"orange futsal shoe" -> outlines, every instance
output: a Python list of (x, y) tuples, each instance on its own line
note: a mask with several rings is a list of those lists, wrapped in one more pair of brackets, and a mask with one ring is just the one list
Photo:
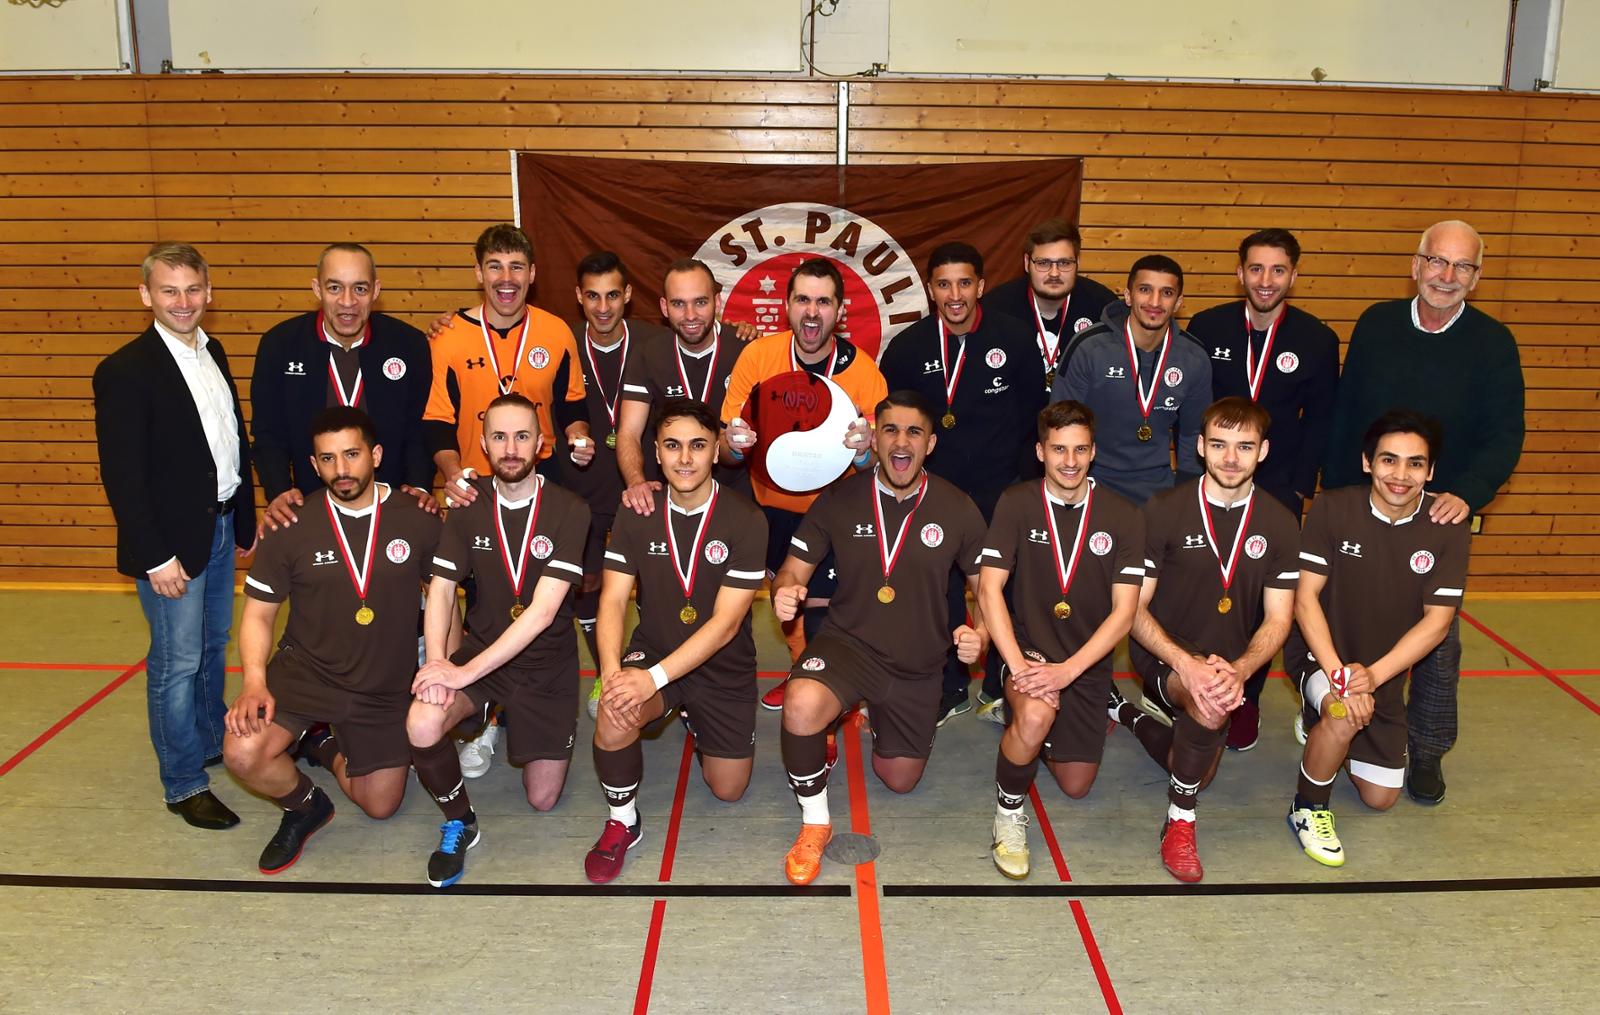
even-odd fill
[(1163, 828), (1160, 843), (1160, 854), (1164, 865), (1170, 874), (1181, 882), (1196, 883), (1203, 879), (1203, 869), (1197, 851), (1195, 822), (1168, 818)]
[(785, 858), (785, 873), (790, 882), (797, 885), (806, 885), (815, 880), (820, 871), (824, 849), (831, 839), (831, 825), (803, 824), (799, 834)]

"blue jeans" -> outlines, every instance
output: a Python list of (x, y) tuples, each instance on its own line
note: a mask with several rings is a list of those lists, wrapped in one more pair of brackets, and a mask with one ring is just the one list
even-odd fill
[(207, 790), (209, 782), (203, 762), (222, 753), (226, 705), (224, 699), (225, 657), (230, 635), (234, 590), (233, 517), (218, 516), (206, 569), (189, 582), (182, 597), (174, 600), (157, 595), (148, 579), (136, 581), (140, 603), (152, 635), (146, 663), (148, 722), (166, 802), (176, 803)]

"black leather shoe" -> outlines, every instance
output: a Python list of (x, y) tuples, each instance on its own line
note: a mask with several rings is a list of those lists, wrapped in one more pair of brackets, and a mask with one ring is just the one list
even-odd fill
[(277, 874), (293, 865), (299, 858), (307, 840), (334, 816), (335, 809), (332, 800), (319, 788), (314, 788), (311, 808), (307, 811), (285, 811), (278, 830), (263, 850), (258, 866), (262, 874)]
[(1440, 760), (1428, 758), (1412, 758), (1407, 773), (1407, 790), (1412, 799), (1418, 803), (1428, 805), (1435, 805), (1441, 802), (1445, 795), (1446, 787)]
[(210, 830), (223, 830), (239, 825), (240, 818), (207, 789), (180, 802), (165, 804), (168, 810), (180, 816), (189, 824), (195, 827)]

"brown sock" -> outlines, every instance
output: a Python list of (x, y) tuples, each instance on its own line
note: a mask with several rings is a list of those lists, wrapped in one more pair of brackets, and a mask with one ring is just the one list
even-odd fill
[(1012, 811), (1020, 809), (1035, 778), (1039, 762), (1037, 755), (1025, 765), (1018, 765), (1010, 761), (1002, 751), (997, 751), (996, 773), (997, 803), (1001, 809)]
[(287, 811), (306, 813), (311, 810), (315, 799), (316, 787), (310, 778), (302, 771), (296, 768), (298, 779), (294, 788), (288, 793), (280, 797), (273, 797), (274, 802)]
[(1226, 727), (1220, 730), (1211, 730), (1185, 712), (1180, 712), (1174, 723), (1169, 788), (1169, 802), (1183, 809), (1193, 810), (1199, 787), (1225, 743)]
[(324, 768), (332, 771), (334, 760), (341, 752), (337, 737), (334, 731), (330, 730), (307, 745), (305, 751)]
[(618, 811), (628, 808), (636, 799), (644, 768), (644, 762), (641, 741), (636, 738), (632, 743), (616, 751), (605, 750), (596, 745), (593, 749), (593, 756), (596, 773), (609, 806)]
[(411, 749), (413, 766), (416, 770), (419, 782), (434, 799), (446, 819), (468, 821), (473, 820), (473, 814), (454, 742), (446, 736), (431, 747), (420, 748), (413, 745)]
[(1334, 781), (1337, 777), (1337, 773), (1324, 784), (1319, 784), (1312, 780), (1306, 773), (1302, 762), (1297, 781), (1297, 801), (1326, 807), (1331, 797), (1331, 790)]
[(781, 734), (780, 742), (782, 759), (791, 787), (798, 797), (810, 797), (827, 789), (827, 734), (799, 735), (784, 729)]
[(1166, 771), (1174, 739), (1173, 729), (1129, 703), (1125, 702), (1118, 709), (1118, 720), (1137, 738), (1148, 754)]

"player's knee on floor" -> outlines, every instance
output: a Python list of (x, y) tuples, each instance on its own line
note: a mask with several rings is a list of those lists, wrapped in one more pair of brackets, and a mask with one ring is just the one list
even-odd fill
[(529, 804), (534, 810), (542, 813), (551, 811), (559, 801), (561, 796), (561, 787), (553, 790), (540, 787), (531, 787), (526, 789), (526, 798)]
[(873, 754), (874, 772), (886, 788), (897, 794), (907, 794), (913, 791), (920, 782), (926, 766), (925, 759), (895, 758), (886, 758)]
[(702, 773), (705, 783), (717, 799), (724, 802), (734, 802), (742, 799), (749, 785), (750, 773), (746, 771), (742, 776), (728, 775), (715, 775), (708, 771)]
[(1386, 811), (1392, 808), (1399, 798), (1401, 788), (1381, 786), (1358, 778), (1351, 778), (1364, 804), (1371, 809), (1379, 811)]
[(1087, 796), (1092, 788), (1098, 772), (1098, 767), (1075, 763), (1050, 763), (1050, 768), (1058, 786), (1065, 795), (1072, 799), (1081, 799)]

